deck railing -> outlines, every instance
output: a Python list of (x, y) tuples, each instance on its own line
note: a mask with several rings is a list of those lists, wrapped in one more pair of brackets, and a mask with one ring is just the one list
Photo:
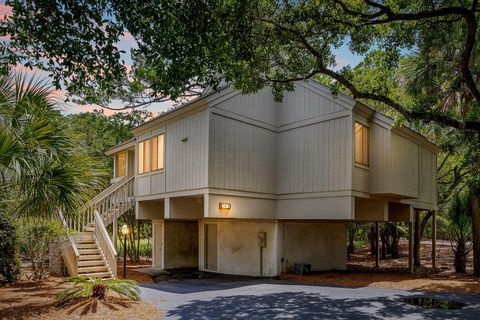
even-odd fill
[(95, 229), (94, 234), (98, 244), (101, 249), (104, 256), (109, 266), (111, 271), (114, 278), (116, 278), (117, 272), (117, 253), (105, 227), (103, 223), (103, 219), (102, 219), (97, 211), (95, 211)]
[(95, 211), (98, 211), (105, 225), (107, 226), (112, 222), (114, 218), (117, 218), (124, 213), (134, 205), (134, 177), (123, 178), (106, 189), (86, 204), (77, 217), (69, 220), (68, 225), (69, 229), (79, 232), (82, 232), (86, 226), (93, 224), (95, 219)]

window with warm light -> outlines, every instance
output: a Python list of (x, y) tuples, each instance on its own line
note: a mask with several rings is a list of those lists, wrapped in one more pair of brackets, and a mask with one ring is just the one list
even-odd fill
[(152, 162), (152, 171), (165, 169), (164, 168), (164, 134), (161, 134), (151, 138)]
[(115, 177), (122, 177), (126, 175), (127, 157), (127, 152), (125, 151), (123, 152), (118, 153), (114, 156), (116, 157), (115, 162)]
[(150, 140), (145, 140), (138, 143), (138, 172), (139, 174), (148, 173), (150, 170), (149, 162), (150, 158)]
[(355, 163), (365, 166), (369, 166), (370, 162), (369, 163), (370, 149), (370, 131), (369, 133), (370, 128), (360, 123), (355, 122)]

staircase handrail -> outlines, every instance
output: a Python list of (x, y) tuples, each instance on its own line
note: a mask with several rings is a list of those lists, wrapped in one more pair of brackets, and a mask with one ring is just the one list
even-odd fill
[(101, 201), (107, 197), (116, 190), (123, 186), (127, 181), (134, 178), (134, 176), (129, 177), (125, 176), (119, 180), (112, 184), (101, 192), (96, 196), (89, 201), (84, 205), (84, 209), (95, 204)]
[(88, 202), (84, 207), (81, 212), (82, 217), (82, 223), (83, 227), (94, 221), (94, 211), (99, 209), (101, 217), (105, 220), (105, 216), (106, 212), (110, 209), (112, 205), (116, 205), (115, 201), (127, 201), (134, 196), (133, 190), (133, 186), (134, 176), (129, 177), (125, 177), (115, 183), (105, 190), (100, 194)]
[(117, 272), (117, 256), (118, 258), (117, 252), (103, 222), (103, 218), (102, 218), (97, 210), (95, 210), (95, 229), (94, 233), (98, 244), (104, 256), (107, 261), (112, 273), (113, 277), (116, 278)]
[(66, 236), (69, 243), (66, 246), (62, 246), (62, 250), (64, 254), (63, 254), (66, 266), (71, 276), (76, 276), (78, 273), (78, 265), (80, 254), (73, 238), (69, 233), (69, 226), (63, 214), (62, 210), (59, 210), (59, 216), (61, 221), (63, 225), (67, 230), (67, 234)]

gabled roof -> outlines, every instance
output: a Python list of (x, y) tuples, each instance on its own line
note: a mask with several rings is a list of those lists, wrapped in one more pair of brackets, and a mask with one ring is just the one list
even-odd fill
[[(333, 98), (329, 87), (315, 80), (302, 81), (297, 83), (310, 89), (314, 88), (316, 93), (333, 100), (349, 110), (356, 110), (375, 118), (384, 123), (396, 132), (409, 137), (417, 142), (427, 146), (432, 151), (436, 153), (440, 152), (441, 148), (413, 129), (404, 126), (393, 128), (394, 121), (393, 119), (377, 111), (346, 94), (340, 92)], [(181, 113), (207, 105), (206, 97), (211, 97), (216, 94), (215, 100), (219, 100), (224, 96), (232, 93), (233, 89), (230, 85), (225, 85), (215, 90), (207, 90), (201, 95), (174, 108), (162, 113), (156, 117), (138, 126), (134, 127), (131, 131), (135, 134), (141, 132), (149, 127), (153, 127), (160, 123)], [(105, 154), (110, 155), (122, 150), (127, 149), (134, 143), (135, 138), (133, 138), (107, 150)], [(237, 91), (232, 96), (242, 93)]]
[(105, 155), (112, 155), (120, 151), (121, 151), (133, 148), (135, 145), (135, 137), (133, 137), (114, 146), (110, 148), (105, 151)]

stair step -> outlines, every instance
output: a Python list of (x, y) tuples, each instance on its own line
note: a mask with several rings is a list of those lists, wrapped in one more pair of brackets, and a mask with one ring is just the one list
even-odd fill
[(108, 266), (104, 265), (102, 266), (89, 266), (79, 267), (78, 270), (78, 274), (96, 273), (99, 272), (108, 272), (109, 269)]
[(78, 242), (77, 247), (80, 251), (80, 249), (98, 249), (98, 245), (94, 242), (92, 243), (79, 243)]
[(80, 255), (91, 255), (95, 254), (96, 255), (100, 254), (100, 250), (97, 248), (93, 249), (89, 249), (79, 248), (79, 251)]
[(77, 243), (83, 241), (90, 241), (95, 240), (93, 233), (94, 232), (83, 232), (81, 233), (77, 233), (74, 235), (73, 236), (74, 241)]
[(96, 240), (92, 237), (91, 239), (80, 239), (76, 241), (75, 241), (77, 245), (80, 244), (96, 244)]
[(92, 260), (83, 260), (78, 262), (78, 267), (93, 266), (101, 266), (105, 265), (105, 261), (101, 258), (100, 259)]
[(111, 272), (98, 272), (96, 273), (91, 273), (79, 274), (79, 276), (85, 276), (95, 278), (112, 278), (112, 276)]
[(83, 231), (81, 232), (77, 232), (76, 231), (75, 236), (93, 236), (93, 232), (87, 231)]
[(89, 232), (94, 232), (95, 230), (95, 228), (93, 227), (84, 227), (84, 231)]
[(99, 260), (103, 260), (103, 256), (99, 254), (95, 255), (94, 254), (90, 255), (80, 255), (79, 258), (80, 261), (84, 261)]

